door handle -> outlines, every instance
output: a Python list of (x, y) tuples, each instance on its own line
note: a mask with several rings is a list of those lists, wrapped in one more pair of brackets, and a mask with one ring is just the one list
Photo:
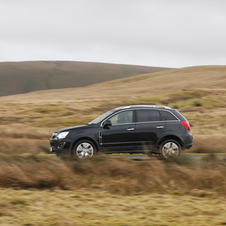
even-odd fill
[(156, 128), (160, 129), (164, 128), (164, 126), (157, 126)]
[(126, 130), (131, 131), (135, 130), (133, 129), (135, 128), (129, 128)]

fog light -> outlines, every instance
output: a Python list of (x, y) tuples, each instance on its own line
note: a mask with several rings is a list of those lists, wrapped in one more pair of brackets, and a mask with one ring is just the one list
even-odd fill
[(59, 143), (57, 147), (58, 149), (62, 149), (64, 146), (66, 142), (62, 142), (60, 143)]

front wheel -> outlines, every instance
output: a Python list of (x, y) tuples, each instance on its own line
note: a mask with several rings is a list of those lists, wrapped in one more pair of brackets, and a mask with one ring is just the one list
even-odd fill
[(80, 159), (84, 159), (85, 158), (89, 159), (90, 158), (94, 155), (96, 154), (96, 148), (95, 146), (91, 141), (87, 140), (82, 140), (77, 143), (76, 144), (73, 150), (73, 154)]
[(174, 158), (178, 156), (179, 156), (179, 155), (181, 151), (181, 147), (179, 143), (177, 141), (173, 140), (169, 139), (171, 140), (167, 140), (163, 142), (160, 146), (159, 152), (160, 150), (160, 155), (165, 158)]

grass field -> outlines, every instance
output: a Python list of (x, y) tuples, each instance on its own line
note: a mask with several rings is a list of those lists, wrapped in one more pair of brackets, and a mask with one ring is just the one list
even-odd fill
[[(226, 169), (225, 147), (226, 143), (226, 66), (206, 66), (171, 70), (126, 78), (80, 88), (41, 91), (25, 94), (0, 97), (0, 153), (0, 225), (6, 225), (173, 225), (225, 225)], [(189, 120), (194, 138), (194, 147), (186, 152), (207, 153), (200, 161), (192, 161), (188, 155), (183, 155), (174, 161), (160, 161), (156, 160), (132, 161), (112, 156), (98, 156), (90, 161), (78, 161), (72, 158), (58, 158), (52, 155), (48, 155), (49, 138), (55, 130), (60, 128), (85, 124), (106, 111), (119, 106), (133, 104), (154, 104), (167, 105), (177, 109)], [(222, 157), (218, 159), (216, 153), (223, 153)]]
[(179, 225), (183, 226), (188, 225), (226, 225), (226, 202), (225, 198), (210, 195), (206, 197), (166, 194), (150, 194), (134, 196), (125, 196), (112, 194), (102, 191), (87, 189), (68, 191), (58, 189), (52, 190), (26, 190), (0, 189), (1, 208), (0, 209), (0, 225), (52, 226), (97, 225), (107, 225), (116, 226), (120, 225), (129, 226), (133, 225), (156, 226), (160, 226), (167, 225), (171, 226)]
[(46, 98), (42, 100), (37, 93), (33, 101), (29, 97), (35, 94), (30, 94), (4, 97), (0, 98), (1, 107), (0, 112), (0, 132), (1, 136), (0, 140), (2, 143), (1, 147), (2, 151), (15, 151), (12, 146), (20, 147), (23, 143), (27, 144), (26, 148), (33, 148), (27, 152), (34, 152), (41, 146), (48, 146), (48, 141), (52, 133), (57, 129), (65, 127), (69, 127), (88, 123), (96, 117), (105, 112), (118, 106), (136, 104), (166, 104), (170, 107), (178, 109), (189, 121), (191, 125), (191, 129), (194, 136), (194, 146), (192, 150), (205, 146), (210, 148), (212, 147), (217, 148), (221, 153), (226, 144), (226, 114), (225, 110), (226, 96), (226, 90), (207, 90), (197, 89), (195, 90), (189, 90), (159, 94), (141, 97), (135, 97), (113, 98), (110, 101), (105, 98), (92, 98), (92, 95), (87, 93), (85, 96), (90, 96), (90, 99), (78, 99), (70, 100), (62, 93), (61, 99), (52, 100), (47, 98), (48, 94), (45, 94)]
[(61, 159), (53, 156), (31, 155), (0, 155), (0, 225), (60, 225), (163, 225), (226, 225), (226, 187), (225, 180), (226, 158), (219, 160), (212, 156), (204, 156), (202, 160), (195, 163), (184, 156), (176, 161), (166, 161), (150, 160), (139, 162), (130, 161), (116, 157), (104, 156), (97, 156), (91, 161), (79, 161), (75, 159)]
[(186, 155), (182, 155), (174, 160), (169, 160), (165, 161), (156, 159), (148, 159), (141, 161), (135, 161), (129, 160), (115, 156), (98, 155), (91, 160), (78, 160), (74, 158), (68, 157), (62, 159), (53, 155), (19, 154), (1, 154), (0, 159), (0, 187), (30, 188), (37, 188), (41, 189), (59, 187), (62, 189), (84, 188), (93, 188), (107, 191), (111, 193), (130, 195), (155, 192), (160, 193), (166, 193), (170, 191), (180, 194), (190, 194), (196, 189), (210, 190), (222, 196), (226, 196), (226, 177), (225, 173), (226, 167), (226, 160), (225, 155), (220, 158), (213, 154), (207, 155), (198, 160), (195, 160)]

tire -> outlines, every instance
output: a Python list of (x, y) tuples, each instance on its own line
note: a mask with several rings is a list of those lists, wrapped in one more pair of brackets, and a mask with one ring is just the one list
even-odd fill
[(166, 140), (160, 145), (159, 152), (161, 157), (166, 159), (171, 158), (175, 158), (179, 156), (181, 151), (181, 145), (176, 141), (172, 139), (168, 139), (170, 140)]
[(73, 154), (76, 158), (83, 159), (89, 159), (93, 157), (96, 153), (96, 148), (95, 146), (91, 141), (87, 140), (82, 140), (78, 142), (77, 142), (73, 149)]

